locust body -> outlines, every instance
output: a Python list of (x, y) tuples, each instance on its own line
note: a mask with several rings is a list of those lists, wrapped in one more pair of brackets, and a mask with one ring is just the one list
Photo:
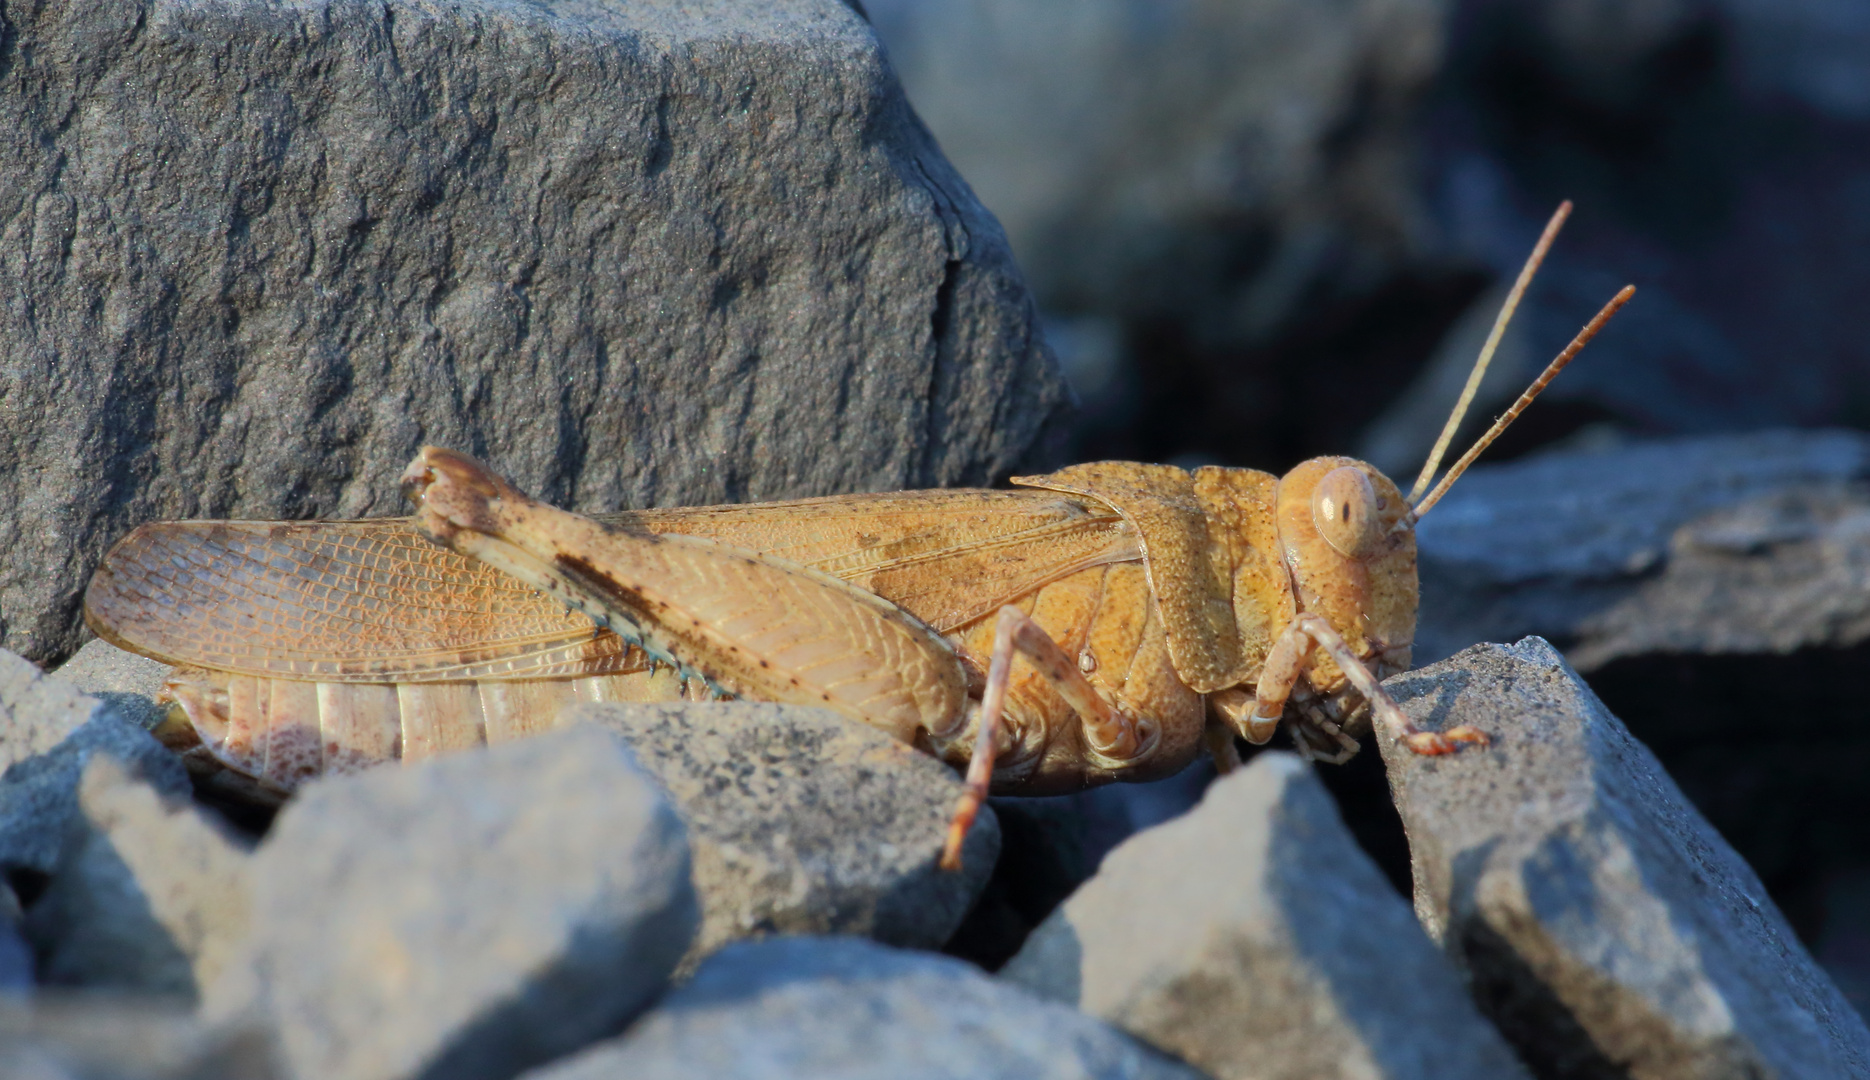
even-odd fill
[(251, 797), (277, 800), (316, 775), (518, 737), (550, 726), (565, 703), (727, 697), (823, 705), (968, 769), (944, 860), (952, 866), (969, 822), (989, 791), (1037, 795), (1174, 774), (1207, 747), (1224, 770), (1234, 759), (1234, 736), (1264, 744), (1283, 726), (1306, 755), (1343, 761), (1367, 727), (1417, 753), (1438, 754), (1488, 738), (1474, 729), (1415, 730), (1378, 682), (1409, 667), (1418, 601), (1414, 523), (1629, 297), (1627, 287), (1419, 502), (1515, 303), (1570, 208), (1566, 203), (1547, 227), (1410, 499), (1371, 465), (1344, 457), (1313, 458), (1280, 477), (1248, 469), (1101, 462), (1014, 480), (1014, 491), (926, 491), (583, 517), (537, 503), (468, 457), (427, 447), (404, 476), (417, 518), (315, 523), (167, 522), (137, 529), (108, 554), (86, 594), (86, 622), (105, 640), (177, 666), (168, 691), (183, 718), (163, 732), (196, 766)]
[[(1324, 614), (1359, 658), (1381, 674), (1407, 669), (1416, 602), (1413, 531), (1391, 529), (1407, 508), (1393, 485), (1368, 465), (1322, 458), (1281, 479), (1254, 470), (1103, 463), (1018, 481), (1026, 490), (916, 492), (608, 515), (609, 534), (655, 551), (659, 536), (696, 538), (713, 546), (696, 581), (758, 564), (803, 568), (832, 604), (855, 591), (878, 598), (926, 633), (925, 645), (951, 653), (956, 675), (919, 713), (810, 698), (962, 765), (972, 756), (1000, 609), (1015, 606), (1056, 642), (1097, 696), (1136, 729), (1121, 749), (1087, 724), (1043, 670), (1019, 664), (1010, 676), (993, 787), (1025, 794), (1066, 792), (1113, 780), (1147, 780), (1178, 771), (1200, 752), (1209, 726), (1237, 724), (1274, 643), (1302, 612)], [(729, 695), (777, 698), (720, 657), (694, 658), (695, 627), (665, 626), (643, 611), (622, 637), (564, 609), (566, 597), (427, 542), (413, 519), (299, 523), (189, 522), (148, 525), (125, 538), (104, 561), (87, 595), (87, 620), (111, 642), (178, 666), (168, 692), (189, 722), (197, 762), (231, 769), (262, 795), (283, 796), (314, 775), (529, 734), (571, 700), (661, 700)], [(1367, 710), (1332, 657), (1315, 655), (1284, 711), (1302, 745), (1338, 757)], [(1319, 479), (1344, 467), (1369, 478), (1379, 546), (1352, 559), (1319, 538), (1314, 504)], [(873, 642), (838, 645), (873, 677), (894, 667)], [(764, 596), (765, 587), (722, 581), (718, 593)]]

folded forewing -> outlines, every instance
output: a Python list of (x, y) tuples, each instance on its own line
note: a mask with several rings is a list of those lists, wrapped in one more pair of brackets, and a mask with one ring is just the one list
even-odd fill
[(146, 525), (125, 538), (104, 560), (86, 596), (87, 620), (100, 637), (167, 662), (241, 673), (334, 682), (413, 682), (586, 676), (640, 669), (643, 658), (619, 640), (503, 574), (426, 542), (405, 518), (352, 522), (181, 522)]
[[(642, 670), (642, 654), (500, 571), (431, 544), (405, 518), (346, 522), (179, 522), (144, 525), (110, 551), (86, 595), (87, 621), (106, 640), (168, 662), (239, 673), (337, 683), (414, 682), (581, 677)], [(795, 562), (885, 597), (940, 632), (948, 632), (1079, 568), (1139, 558), (1133, 531), (1117, 514), (1100, 505), (1053, 493), (960, 490), (832, 497), (794, 502), (630, 512), (599, 517), (610, 524), (702, 537)]]
[(937, 490), (834, 497), (793, 502), (650, 511), (604, 516), (598, 519), (657, 531), (697, 535), (804, 565), (883, 596), (941, 632), (948, 632), (1066, 575), (1088, 567), (1141, 558), (1133, 530), (1115, 511), (1096, 503), (1047, 492), (963, 490)]

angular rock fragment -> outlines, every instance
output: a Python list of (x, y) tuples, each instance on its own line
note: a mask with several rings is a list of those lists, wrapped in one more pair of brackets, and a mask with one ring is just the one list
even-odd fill
[(1870, 437), (1855, 432), (1782, 432), (1656, 441), (1608, 451), (1555, 454), (1470, 471), (1419, 525), (1422, 605), (1415, 652), (1418, 662), (1438, 660), (1475, 641), (1510, 640), (1532, 632), (1567, 644), (1567, 656), (1587, 673), (1621, 658), (1660, 653), (1780, 654), (1807, 647), (1847, 648), (1870, 638)]
[(1757, 872), (1807, 941), (1817, 940), (1828, 878), (1870, 867), (1870, 837), (1859, 824), (1870, 817), (1870, 728), (1847, 720), (1861, 711), (1863, 673), (1870, 664), (1870, 436), (1846, 431), (1782, 431), (1647, 443), (1599, 452), (1566, 452), (1474, 471), (1421, 523), (1422, 619), (1416, 639), (1417, 660), (1436, 660), (1477, 641), (1511, 641), (1536, 632), (1556, 644), (1605, 702), (1660, 759), (1684, 793)]
[(1417, 722), (1434, 728), (1471, 723), (1494, 736), (1490, 749), (1428, 759), (1382, 745), (1392, 788), (1410, 838), (1418, 917), (1466, 973), (1479, 1004), (1542, 1077), (1632, 1076), (1652, 1080), (1715, 1076), (1832, 1077), (1870, 1074), (1870, 1031), (1807, 954), (1753, 872), (1687, 802), (1647, 749), (1635, 740), (1546, 641), (1530, 637), (1513, 646), (1485, 645), (1389, 682), (1390, 690)]
[(276, 4), (259, 0), (109, 3), (57, 4), (8, 14), (14, 91), (0, 100), (0, 217), (9, 223), (0, 309), (9, 438), (0, 450), (0, 644), (50, 662), (81, 644), (78, 596), (104, 549), (133, 525), (156, 518), (362, 516), (403, 512), (397, 476), (422, 442), (471, 450), (542, 499), (586, 510), (980, 482), (1013, 469), (1068, 403), (1003, 235), (913, 115), (864, 17), (837, 0), (725, 4)]
[(696, 705), (586, 705), (565, 711), (559, 724), (591, 723), (615, 732), (631, 745), (638, 761), (670, 796), (687, 826), (703, 918), (685, 968), (732, 939), (769, 934), (847, 933), (905, 947), (937, 948), (953, 933), (994, 867), (999, 848), (999, 828), (991, 812), (981, 814), (964, 850), (962, 873), (944, 873), (935, 866), (961, 786), (954, 770), (884, 734), (824, 710), (755, 703), (719, 702)]
[(317, 781), (287, 805), (255, 857), (251, 956), (208, 991), (208, 1015), (227, 1018), (251, 1009), (277, 1028), (286, 1061), (294, 1075), (332, 1080), (390, 1080), (416, 1077), (505, 1078), (618, 1029), (659, 992), (693, 935), (698, 918), (682, 824), (613, 735), (587, 728), (424, 761), (411, 767)]
[(1509, 1077), (1525, 1075), (1506, 1044), (1477, 1014), (1455, 972), (1426, 939), (1405, 905), (1343, 826), (1331, 798), (1306, 766), (1291, 754), (1261, 753), (1244, 769), (1213, 784), (1194, 813), (1136, 836), (1111, 852), (1098, 872), (1039, 927), (1000, 977), (1109, 1021), (1219, 1078), (1406, 1077)]
[(191, 1002), (222, 973), (245, 940), (249, 922), (248, 855), (243, 845), (189, 803), (165, 796), (108, 755), (97, 755), (85, 766), (70, 836), (55, 874), (34, 906), (25, 927), (40, 957), (39, 978), (43, 983), (172, 995)]
[(178, 759), (143, 730), (107, 707), (98, 707), (96, 715), (50, 749), (11, 764), (0, 777), (0, 871), (24, 871), (47, 876), (56, 869), (78, 807), (78, 786), (87, 764), (98, 754), (116, 758), (127, 766), (130, 773), (151, 785), (160, 795), (183, 798), (191, 791), (186, 771)]
[(895, 950), (857, 939), (801, 937), (731, 944), (707, 959), (690, 981), (671, 993), (622, 1038), (528, 1075), (528, 1080), (853, 1080), (878, 1077), (905, 1080), (1197, 1080), (1199, 1073), (1137, 1044), (1122, 1033), (1066, 1007), (1040, 1000), (951, 958)]

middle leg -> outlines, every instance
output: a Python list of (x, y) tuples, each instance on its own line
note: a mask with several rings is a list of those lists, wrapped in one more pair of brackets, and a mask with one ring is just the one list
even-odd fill
[(987, 678), (983, 691), (978, 732), (965, 779), (966, 786), (951, 823), (940, 866), (947, 870), (959, 869), (961, 844), (987, 797), (995, 761), (999, 754), (1006, 695), (1015, 656), (1024, 656), (1060, 694), (1081, 720), (1088, 744), (1100, 754), (1117, 759), (1131, 758), (1144, 748), (1145, 737), (1139, 725), (1103, 699), (1075, 663), (1038, 623), (1018, 608), (1008, 604), (999, 610)]

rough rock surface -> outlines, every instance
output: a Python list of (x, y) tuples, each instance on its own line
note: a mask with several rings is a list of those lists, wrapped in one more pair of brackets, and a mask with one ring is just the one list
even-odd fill
[(1546, 641), (1532, 637), (1512, 646), (1477, 646), (1442, 664), (1390, 680), (1388, 686), (1412, 717), (1428, 728), (1470, 723), (1494, 735), (1492, 748), (1430, 759), (1383, 746), (1391, 784), (1411, 843), (1418, 917), (1468, 975), (1477, 1000), (1541, 1077), (1856, 1076), (1870, 1071), (1870, 1031), (1801, 946), (1755, 874), (1686, 801), (1648, 750), (1635, 740)]
[(0, 777), (0, 872), (30, 871), (45, 876), (57, 869), (63, 848), (71, 835), (70, 825), (78, 813), (78, 786), (87, 764), (99, 754), (120, 759), (130, 771), (167, 797), (186, 797), (190, 790), (187, 774), (179, 759), (137, 726), (106, 708), (51, 749), (12, 764)]
[(120, 763), (108, 756), (93, 756), (80, 781), (77, 813), (57, 871), (33, 908), (26, 927), (40, 957), (39, 980), (45, 984), (105, 988), (174, 995), (193, 1002), (218, 977), (244, 943), (249, 921), (248, 852), (221, 827), (187, 802), (166, 798), (147, 782), (132, 777)]
[(1099, 872), (1045, 921), (1001, 973), (1001, 977), (1115, 1024), (1223, 1080), (1227, 1078), (1396, 1077), (1507, 1077), (1524, 1075), (1504, 1042), (1476, 1013), (1456, 974), (1424, 936), (1406, 906), (1344, 828), (1330, 797), (1308, 767), (1288, 753), (1261, 753), (1244, 769), (1213, 784), (1194, 813), (1136, 836), (1109, 854)]
[(100, 700), (86, 695), (66, 681), (50, 678), (29, 660), (0, 649), (0, 773), (22, 761), (50, 750), (102, 711)]
[(991, 812), (983, 813), (963, 850), (963, 873), (944, 873), (935, 866), (961, 785), (951, 768), (878, 732), (821, 709), (723, 701), (701, 705), (586, 705), (565, 711), (559, 724), (593, 723), (615, 732), (631, 745), (641, 766), (659, 781), (687, 825), (703, 919), (685, 968), (731, 939), (768, 934), (857, 933), (888, 944), (932, 949), (941, 946), (960, 923), (992, 870), (999, 851), (999, 828)]
[(618, 1029), (659, 993), (699, 921), (681, 822), (612, 734), (586, 728), (313, 784), (288, 805), (254, 858), (252, 956), (208, 990), (208, 1015), (229, 1018), (255, 1007), (278, 1031), (286, 1061), (295, 1075), (338, 1080), (418, 1077), (505, 1078)]
[(528, 1074), (528, 1080), (784, 1080), (788, 1078), (847, 1080), (885, 1076), (901, 1080), (1196, 1080), (1198, 1073), (1140, 1046), (1119, 1032), (1065, 1007), (1038, 1000), (957, 960), (891, 949), (856, 939), (799, 937), (732, 944), (705, 961), (693, 979), (667, 996), (620, 1040), (600, 1045), (564, 1063)]
[(503, 4), (124, 0), (8, 9), (4, 37), (8, 92), (0, 100), (0, 331), (11, 344), (0, 372), (0, 539), (1, 645), (48, 662), (79, 647), (78, 594), (105, 547), (135, 524), (155, 518), (361, 516), (401, 513), (398, 473), (424, 441), (475, 453), (542, 498), (587, 510), (983, 481), (1014, 468), (1061, 412), (1066, 396), (1001, 233), (910, 111), (869, 25), (838, 0)]
[(1618, 658), (1655, 652), (1780, 653), (1811, 646), (1842, 647), (1870, 639), (1870, 438), (1856, 432), (1780, 432), (1657, 441), (1599, 452), (1553, 453), (1525, 461), (1471, 470), (1419, 525), (1422, 608), (1415, 649), (1418, 663), (1441, 659), (1476, 641), (1511, 639), (1533, 632), (1562, 643), (1581, 670), (1590, 671)]

